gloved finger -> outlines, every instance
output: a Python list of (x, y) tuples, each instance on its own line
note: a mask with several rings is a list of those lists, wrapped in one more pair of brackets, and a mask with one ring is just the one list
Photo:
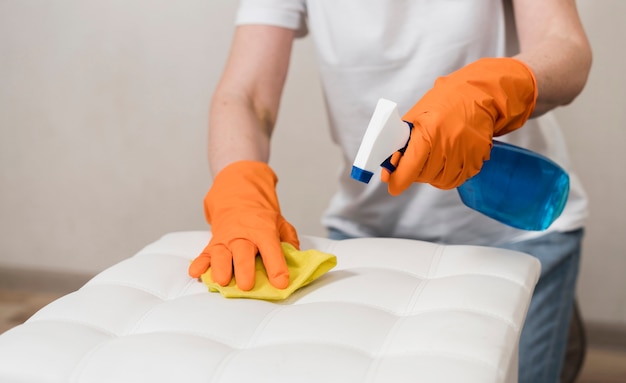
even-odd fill
[(484, 160), (489, 158), (491, 147), (491, 143), (489, 139), (480, 140), (476, 139), (474, 145), (465, 149), (464, 153), (455, 157), (451, 157), (445, 161), (443, 171), (429, 182), (434, 186), (443, 189), (451, 189), (462, 185), (465, 181), (478, 173), (482, 167)]
[(207, 271), (211, 264), (211, 258), (208, 250), (210, 245), (207, 245), (201, 254), (194, 259), (190, 265), (188, 269), (188, 273), (191, 277), (195, 278), (199, 277)]
[(455, 178), (450, 180), (446, 180), (436, 181), (431, 182), (431, 185), (439, 189), (444, 190), (448, 190), (453, 189), (461, 185), (464, 182), (460, 182), (461, 177), (457, 177)]
[(413, 181), (416, 182), (427, 183), (431, 183), (442, 180), (444, 175), (447, 161), (445, 157), (444, 158), (437, 148), (433, 148), (421, 171), (415, 175)]
[(259, 251), (263, 261), (267, 274), (269, 282), (276, 288), (283, 289), (287, 287), (289, 283), (289, 272), (280, 242), (280, 241), (268, 239), (264, 239), (263, 241), (258, 243), (259, 247)]
[(292, 225), (286, 220), (281, 216), (279, 219), (278, 228), (281, 241), (289, 243), (295, 247), (298, 251), (300, 248), (300, 244), (297, 232), (294, 226)]
[(423, 182), (428, 182), (433, 186), (443, 190), (447, 190), (452, 189), (462, 184), (464, 180), (462, 176), (463, 174), (463, 169), (458, 164), (448, 163), (444, 163), (443, 169), (434, 177), (430, 177), (428, 181)]
[[(390, 162), (394, 167), (397, 167), (399, 161), (403, 153), (397, 151), (393, 153), (391, 157)], [(390, 174), (391, 174), (389, 170), (385, 168), (384, 167), (381, 171), (381, 181), (385, 183), (388, 183)]]
[(463, 164), (459, 158), (453, 158), (449, 156), (445, 156), (435, 150), (431, 155), (427, 161), (422, 172), (416, 177), (415, 181), (418, 182), (428, 183), (435, 187), (445, 190), (451, 189), (457, 186), (457, 183), (461, 176), (463, 169)]
[(223, 245), (219, 245), (217, 246), (213, 246), (210, 251), (211, 257), (211, 268), (210, 270), (212, 279), (221, 286), (225, 286), (229, 284), (232, 278), (233, 271), (232, 254), (230, 249)]
[(253, 288), (255, 283), (255, 260), (258, 249), (252, 242), (244, 239), (240, 239), (231, 242), (230, 247), (233, 257), (233, 261), (235, 280), (238, 287), (242, 290), (247, 291)]
[(447, 166), (444, 173), (440, 179), (436, 179), (432, 184), (434, 186), (444, 190), (451, 189), (461, 186), (464, 182), (475, 175), (480, 171), (483, 162), (480, 157), (476, 157), (472, 156), (471, 158), (467, 158), (464, 162), (459, 164), (457, 163)]
[(414, 182), (416, 177), (421, 173), (424, 166), (429, 157), (431, 150), (431, 146), (430, 142), (420, 130), (415, 128), (419, 125), (415, 124), (409, 144), (405, 152), (400, 158), (395, 171), (389, 175), (388, 182), (388, 190), (390, 194), (395, 196), (399, 195), (405, 190)]

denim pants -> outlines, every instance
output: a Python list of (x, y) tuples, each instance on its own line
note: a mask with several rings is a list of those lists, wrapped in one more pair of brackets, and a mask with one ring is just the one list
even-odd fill
[(567, 346), (567, 340), (572, 313), (579, 267), (583, 229), (570, 232), (555, 232), (535, 239), (502, 246), (506, 248), (526, 253), (534, 256), (540, 260), (542, 268), (539, 280), (535, 288), (520, 340), (519, 363), (519, 383), (559, 383)]
[[(535, 289), (521, 335), (519, 353), (519, 383), (559, 383), (567, 346), (567, 340), (572, 312), (579, 266), (583, 228), (575, 231), (550, 233), (535, 239), (497, 246), (526, 253), (539, 259), (541, 263), (541, 274)], [(351, 238), (343, 233), (334, 229), (329, 229), (328, 238), (338, 240)]]

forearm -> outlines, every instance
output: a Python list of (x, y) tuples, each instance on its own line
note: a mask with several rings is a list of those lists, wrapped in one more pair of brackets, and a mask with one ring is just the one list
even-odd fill
[(217, 91), (213, 98), (209, 119), (209, 149), (208, 154), (211, 173), (215, 175), (228, 164), (241, 160), (250, 160), (268, 162), (271, 132), (273, 127), (273, 121), (264, 121), (257, 114), (252, 106), (252, 101), (239, 94)]
[(591, 52), (585, 47), (570, 41), (563, 41), (556, 38), (545, 42), (531, 52), (521, 53), (515, 57), (524, 62), (532, 69), (537, 81), (538, 93), (537, 102), (533, 113), (533, 117), (539, 116), (559, 106), (570, 104), (582, 90), (586, 83), (591, 63)]
[(591, 49), (581, 23), (573, 0), (549, 0), (515, 0), (515, 11), (520, 44), (520, 53), (515, 57), (528, 65), (532, 70), (537, 81), (538, 95), (537, 102), (533, 115), (538, 116), (556, 107), (568, 104), (573, 101), (583, 89), (587, 80), (591, 65), (592, 57)]
[(277, 117), (282, 92), (287, 73), (294, 34), (292, 30), (277, 27), (256, 25), (247, 25), (237, 27), (226, 68), (212, 99), (209, 120), (209, 161), (212, 174), (216, 175), (220, 170), (230, 163), (242, 160), (250, 160), (267, 162), (269, 158), (270, 139)]

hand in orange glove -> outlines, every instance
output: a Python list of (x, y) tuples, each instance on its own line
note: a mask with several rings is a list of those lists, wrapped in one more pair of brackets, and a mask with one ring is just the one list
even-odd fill
[(388, 184), (388, 192), (393, 195), (399, 195), (414, 182), (425, 182), (442, 189), (451, 189), (457, 187), (480, 171), (484, 161), (489, 159), (493, 136), (505, 134), (522, 126), (532, 113), (537, 99), (536, 80), (531, 70), (519, 60), (508, 58), (485, 58), (468, 65), (447, 76), (439, 78), (431, 89), (403, 116), (403, 120), (413, 124), (411, 136), (404, 153), (395, 152), (391, 160), (396, 169), (394, 173), (382, 172), (381, 179)]
[(213, 280), (224, 287), (232, 280), (233, 271), (238, 288), (246, 291), (254, 288), (255, 274), (255, 256), (260, 253), (271, 284), (278, 288), (286, 288), (289, 283), (289, 273), (281, 246), (281, 241), (290, 243), (298, 249), (299, 241), (295, 228), (285, 220), (281, 214), (275, 188), (278, 179), (271, 168), (263, 162), (247, 161), (240, 161), (228, 165), (217, 174), (211, 188), (204, 199), (205, 217), (211, 226), (212, 238), (204, 250), (192, 263), (189, 268), (189, 275), (196, 278), (203, 274), (210, 267)]

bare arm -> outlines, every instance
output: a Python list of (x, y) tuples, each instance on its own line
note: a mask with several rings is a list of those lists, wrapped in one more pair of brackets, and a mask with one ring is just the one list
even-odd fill
[(533, 116), (538, 116), (558, 106), (570, 103), (582, 90), (586, 82), (590, 68), (592, 55), (591, 49), (577, 11), (575, 0), (514, 0), (514, 10), (520, 45), (520, 54), (515, 57), (531, 67), (537, 79), (538, 93), (537, 103)]
[(209, 121), (209, 159), (211, 171), (215, 175), (226, 165), (239, 160), (253, 160), (266, 162), (269, 160), (270, 138), (276, 120), (282, 92), (288, 69), (294, 35), (294, 31), (278, 27), (259, 25), (243, 25), (236, 29), (229, 57), (224, 72), (212, 99)]

